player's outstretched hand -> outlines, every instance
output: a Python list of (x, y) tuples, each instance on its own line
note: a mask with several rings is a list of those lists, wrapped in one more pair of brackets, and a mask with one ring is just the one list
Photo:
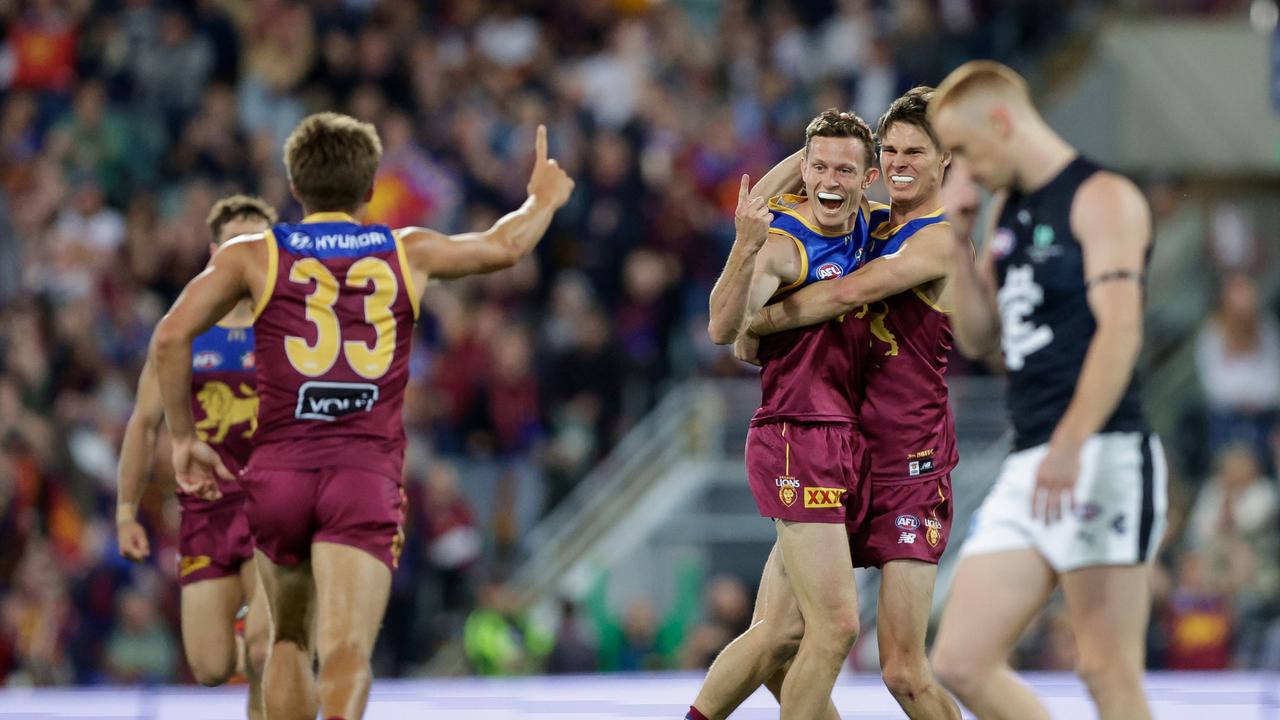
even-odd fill
[(205, 500), (215, 500), (222, 497), (217, 483), (219, 478), (229, 481), (234, 481), (235, 477), (225, 466), (211, 446), (199, 440), (175, 440), (173, 442), (173, 458), (176, 481), (180, 491), (194, 495)]
[(751, 251), (758, 251), (763, 245), (767, 237), (768, 229), (773, 217), (764, 198), (750, 196), (750, 183), (749, 176), (745, 174), (741, 177), (740, 189), (735, 214), (736, 242), (744, 243), (746, 248)]
[(117, 523), (117, 537), (120, 554), (127, 559), (134, 561), (143, 561), (150, 555), (149, 543), (144, 528), (135, 519)]
[(540, 124), (536, 132), (535, 147), (536, 155), (532, 175), (527, 187), (528, 194), (538, 203), (554, 208), (562, 207), (568, 199), (574, 187), (575, 183), (559, 165), (556, 160), (548, 158), (547, 141), (547, 133), (545, 125)]

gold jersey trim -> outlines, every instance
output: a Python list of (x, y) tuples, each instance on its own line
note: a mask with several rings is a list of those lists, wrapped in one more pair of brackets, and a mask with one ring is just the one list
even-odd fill
[(262, 293), (255, 305), (253, 314), (255, 321), (265, 309), (273, 294), (277, 279), (279, 259), (276, 239), (272, 229), (267, 229), (263, 236), (267, 251), (267, 270)]

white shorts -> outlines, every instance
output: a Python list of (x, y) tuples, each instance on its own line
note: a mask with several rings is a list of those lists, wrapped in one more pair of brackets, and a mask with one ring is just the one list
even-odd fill
[(961, 557), (1027, 548), (1037, 550), (1058, 573), (1099, 565), (1129, 565), (1152, 562), (1165, 528), (1167, 505), (1167, 468), (1162, 445), (1156, 435), (1131, 432), (1097, 434), (1087, 441), (1081, 451), (1081, 470), (1074, 493), (1076, 511), (1049, 525), (1032, 516), (1032, 499), (1036, 473), (1049, 448), (1047, 444), (1012, 453), (1004, 462), (999, 478), (971, 521), (967, 537), (960, 551)]

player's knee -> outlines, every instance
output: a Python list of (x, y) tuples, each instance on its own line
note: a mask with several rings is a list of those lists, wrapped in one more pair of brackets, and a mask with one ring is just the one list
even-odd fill
[(886, 687), (895, 697), (906, 698), (914, 698), (924, 693), (928, 688), (931, 682), (928, 668), (922, 658), (907, 658), (900, 660), (894, 660), (886, 663), (882, 669), (882, 678)]
[(270, 649), (270, 640), (269, 633), (263, 632), (255, 635), (246, 637), (246, 664), (248, 671), (252, 677), (261, 678), (264, 672)]
[(941, 649), (936, 649), (930, 659), (930, 663), (934, 674), (942, 685), (951, 692), (961, 696), (967, 696), (980, 686), (986, 670), (970, 658)]
[(224, 684), (235, 671), (235, 658), (218, 656), (214, 654), (206, 655), (188, 658), (193, 677), (199, 684), (208, 687), (215, 687)]
[(1118, 661), (1113, 657), (1086, 654), (1082, 653), (1076, 662), (1076, 672), (1093, 696), (1107, 695), (1132, 691), (1141, 692), (1141, 678), (1142, 672), (1140, 667), (1128, 667), (1128, 663)]
[(836, 612), (831, 619), (831, 625), (827, 628), (815, 628), (815, 630), (825, 635), (829, 633), (834, 640), (847, 645), (851, 648), (860, 633), (860, 621), (856, 605), (851, 607), (843, 608)]

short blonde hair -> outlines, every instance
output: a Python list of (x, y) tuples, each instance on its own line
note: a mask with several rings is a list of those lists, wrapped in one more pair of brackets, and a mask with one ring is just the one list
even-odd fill
[(307, 116), (291, 133), (284, 144), (284, 160), (290, 181), (299, 199), (308, 211), (349, 211), (361, 206), (372, 187), (382, 152), (381, 142), (373, 125), (342, 114), (326, 112)]
[(277, 220), (277, 213), (266, 201), (259, 197), (243, 194), (236, 194), (217, 201), (212, 207), (205, 221), (212, 232), (214, 242), (218, 243), (221, 232), (226, 223), (234, 219), (247, 216), (255, 216), (260, 217), (270, 225), (274, 225)]
[(1024, 103), (1030, 108), (1032, 104), (1028, 84), (1024, 78), (1006, 65), (991, 60), (973, 60), (962, 65), (947, 76), (936, 90), (928, 108), (928, 116), (932, 120), (943, 107), (973, 95), (978, 92), (1004, 94)]

